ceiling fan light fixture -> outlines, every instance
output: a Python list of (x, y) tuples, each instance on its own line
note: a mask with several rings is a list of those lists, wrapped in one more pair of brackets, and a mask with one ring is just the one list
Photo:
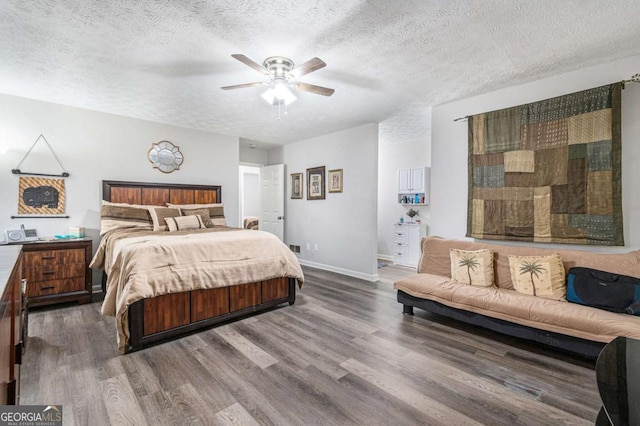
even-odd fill
[(280, 105), (289, 105), (297, 100), (297, 98), (285, 84), (281, 83), (276, 83), (274, 87), (270, 88), (261, 95), (264, 100), (268, 103), (273, 106)]

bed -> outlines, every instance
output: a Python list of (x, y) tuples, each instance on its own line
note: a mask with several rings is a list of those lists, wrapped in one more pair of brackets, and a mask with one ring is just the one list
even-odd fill
[[(126, 209), (143, 214), (149, 206), (207, 206), (213, 213), (221, 204), (221, 186), (164, 184), (117, 181), (103, 181), (102, 190), (103, 206), (102, 239), (90, 267), (104, 270), (103, 289), (105, 297), (102, 307), (102, 314), (115, 316), (119, 350), (123, 353), (139, 350), (150, 344), (233, 319), (264, 311), (285, 303), (294, 304), (296, 283), (301, 287), (304, 277), (297, 259), (281, 241), (267, 232), (225, 227), (223, 218), (211, 216), (215, 225), (201, 229), (164, 231), (159, 229), (150, 229), (147, 225), (110, 227), (105, 225), (105, 205), (112, 209)], [(150, 207), (151, 217), (170, 208)], [(202, 225), (207, 219), (198, 214), (196, 219)], [(161, 221), (155, 217), (154, 227)], [(180, 211), (184, 215), (187, 210), (183, 207)]]

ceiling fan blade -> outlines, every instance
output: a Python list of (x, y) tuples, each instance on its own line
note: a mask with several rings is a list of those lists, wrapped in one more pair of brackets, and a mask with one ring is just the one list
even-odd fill
[(334, 93), (334, 89), (324, 87), (305, 83), (299, 82), (295, 82), (294, 85), (298, 90), (309, 92), (325, 96), (330, 96)]
[(298, 66), (291, 71), (292, 75), (297, 78), (307, 74), (313, 72), (326, 66), (326, 63), (320, 59), (315, 57), (310, 60)]
[(270, 75), (269, 71), (261, 65), (255, 62), (244, 55), (240, 54), (232, 54), (231, 56), (241, 62), (259, 72), (265, 75)]
[(258, 86), (265, 84), (266, 83), (260, 82), (255, 82), (251, 83), (248, 83), (236, 85), (221, 87), (221, 89), (225, 90), (238, 89), (251, 87)]

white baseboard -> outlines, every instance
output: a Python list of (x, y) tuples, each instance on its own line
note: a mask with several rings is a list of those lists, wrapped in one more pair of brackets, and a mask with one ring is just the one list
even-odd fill
[(394, 261), (394, 257), (392, 255), (388, 255), (378, 254), (377, 257), (377, 259), (392, 262)]
[(324, 264), (314, 262), (303, 259), (298, 259), (301, 265), (337, 273), (348, 276), (361, 279), (368, 281), (374, 282), (379, 280), (379, 274), (367, 274), (360, 272), (346, 269)]

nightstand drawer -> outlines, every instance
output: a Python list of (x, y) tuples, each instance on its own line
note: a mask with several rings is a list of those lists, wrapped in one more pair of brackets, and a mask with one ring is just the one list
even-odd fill
[(79, 278), (63, 279), (39, 282), (27, 282), (27, 298), (42, 296), (85, 290), (85, 282), (84, 277)]
[(70, 240), (59, 240), (27, 243), (22, 246), (23, 253), (22, 274), (27, 282), (25, 293), (26, 297), (26, 303), (29, 308), (73, 301), (80, 303), (87, 303), (91, 301), (92, 290), (91, 283), (92, 274), (88, 266), (92, 253), (92, 241), (88, 239), (74, 239)]
[(50, 250), (26, 252), (24, 258), (24, 267), (34, 267), (52, 265), (63, 265), (77, 263), (85, 263), (85, 249), (65, 249), (63, 250)]
[(28, 283), (51, 280), (55, 280), (80, 277), (85, 277), (86, 265), (85, 263), (72, 263), (74, 264), (42, 266), (24, 268), (24, 277)]

